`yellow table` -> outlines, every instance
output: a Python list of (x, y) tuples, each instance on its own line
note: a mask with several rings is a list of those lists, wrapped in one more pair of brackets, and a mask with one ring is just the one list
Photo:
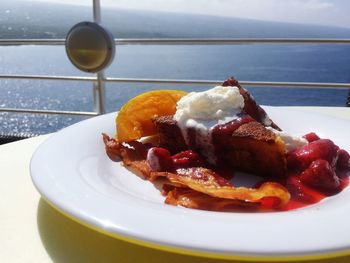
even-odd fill
[[(0, 262), (12, 263), (17, 262), (33, 262), (37, 263), (46, 262), (66, 263), (75, 262), (167, 262), (198, 262), (205, 263), (224, 262), (224, 260), (207, 259), (176, 254), (150, 249), (115, 239), (85, 227), (61, 214), (45, 202), (36, 191), (30, 179), (29, 168), (30, 159), (34, 151), (49, 135), (45, 135), (0, 146), (0, 228)], [(297, 107), (293, 109), (318, 112), (336, 117), (350, 119), (350, 108), (320, 107)], [(324, 260), (316, 260), (308, 262), (332, 262), (336, 263), (343, 262), (350, 262), (350, 256)]]

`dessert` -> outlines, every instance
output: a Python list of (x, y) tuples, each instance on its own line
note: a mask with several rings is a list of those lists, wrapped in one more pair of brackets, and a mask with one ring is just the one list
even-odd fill
[[(347, 186), (350, 172), (350, 157), (348, 153), (334, 144), (331, 140), (319, 138), (314, 132), (301, 137), (292, 136), (284, 132), (271, 120), (262, 107), (258, 105), (248, 91), (241, 87), (237, 80), (230, 78), (221, 85), (207, 91), (187, 93), (179, 91), (153, 91), (142, 94), (129, 101), (121, 110), (116, 120), (117, 128), (116, 139), (103, 134), (103, 138), (108, 156), (113, 160), (121, 160), (126, 167), (143, 178), (152, 182), (162, 180), (163, 184), (162, 193), (165, 197), (165, 203), (192, 208), (219, 211), (279, 211), (295, 209), (316, 203), (326, 197), (338, 193)], [(248, 178), (252, 174), (260, 178), (256, 185), (249, 187), (233, 184), (231, 179), (239, 172), (245, 172)]]

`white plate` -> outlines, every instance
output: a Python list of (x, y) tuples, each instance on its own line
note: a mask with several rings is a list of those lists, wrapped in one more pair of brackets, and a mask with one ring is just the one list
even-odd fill
[[(33, 156), (31, 163), (31, 173), (34, 184), (45, 199), (55, 207), (75, 220), (109, 235), (151, 247), (183, 253), (213, 257), (243, 259), (281, 259), (314, 258), (347, 254), (350, 250), (350, 187), (345, 189), (341, 193), (312, 206), (294, 211), (266, 213), (230, 213), (201, 211), (167, 205), (163, 203), (164, 199), (152, 183), (141, 179), (124, 168), (118, 163), (111, 161), (105, 154), (101, 133), (105, 132), (111, 135), (115, 133), (114, 121), (115, 112), (78, 123), (55, 134), (40, 146)], [(341, 147), (350, 150), (349, 132), (350, 122), (311, 113), (274, 107), (266, 107), (268, 114), (283, 130), (300, 136), (312, 130), (324, 138), (330, 138)]]

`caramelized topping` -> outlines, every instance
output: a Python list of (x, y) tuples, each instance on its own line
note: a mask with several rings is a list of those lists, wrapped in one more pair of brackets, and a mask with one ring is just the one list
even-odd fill
[(238, 200), (246, 202), (261, 202), (262, 199), (268, 197), (276, 197), (281, 202), (278, 202), (277, 207), (286, 204), (289, 200), (290, 196), (287, 190), (281, 185), (277, 183), (269, 182), (264, 183), (258, 188), (235, 187), (227, 180), (221, 177), (211, 170), (203, 168), (191, 168), (187, 169), (179, 169), (174, 173), (167, 174), (168, 181), (185, 186), (194, 190), (214, 197)]
[(165, 203), (177, 206), (177, 205), (189, 208), (205, 210), (216, 211), (232, 212), (237, 211), (257, 211), (259, 207), (259, 203), (249, 203), (238, 200), (228, 199), (219, 198), (210, 196), (193, 190), (188, 188), (183, 188), (173, 187), (173, 189), (165, 194), (166, 196)]

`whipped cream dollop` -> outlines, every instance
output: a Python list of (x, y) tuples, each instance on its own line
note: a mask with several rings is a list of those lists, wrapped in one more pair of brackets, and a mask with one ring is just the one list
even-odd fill
[(181, 98), (177, 104), (177, 110), (173, 118), (180, 124), (183, 124), (187, 125), (188, 120), (195, 120), (203, 123), (207, 121), (212, 122), (227, 122), (233, 119), (235, 115), (243, 109), (244, 105), (244, 99), (237, 87), (227, 86), (217, 86), (209, 90), (201, 92), (192, 92)]
[(188, 145), (190, 140), (188, 133), (189, 129), (195, 129), (199, 136), (195, 136), (196, 142), (194, 143), (202, 148), (202, 154), (206, 156), (208, 161), (214, 164), (216, 160), (214, 153), (214, 147), (211, 141), (211, 132), (214, 127), (219, 124), (224, 124), (237, 118), (237, 114), (241, 112), (244, 106), (244, 99), (239, 90), (238, 87), (230, 86), (217, 86), (204, 92), (192, 92), (183, 97), (177, 102), (177, 109), (174, 118), (177, 122)]
[(307, 144), (308, 142), (305, 138), (288, 134), (288, 133), (283, 131), (279, 131), (270, 127), (265, 127), (268, 129), (275, 133), (275, 134), (281, 138), (285, 145), (286, 152), (287, 151), (293, 150), (295, 149), (303, 146)]

